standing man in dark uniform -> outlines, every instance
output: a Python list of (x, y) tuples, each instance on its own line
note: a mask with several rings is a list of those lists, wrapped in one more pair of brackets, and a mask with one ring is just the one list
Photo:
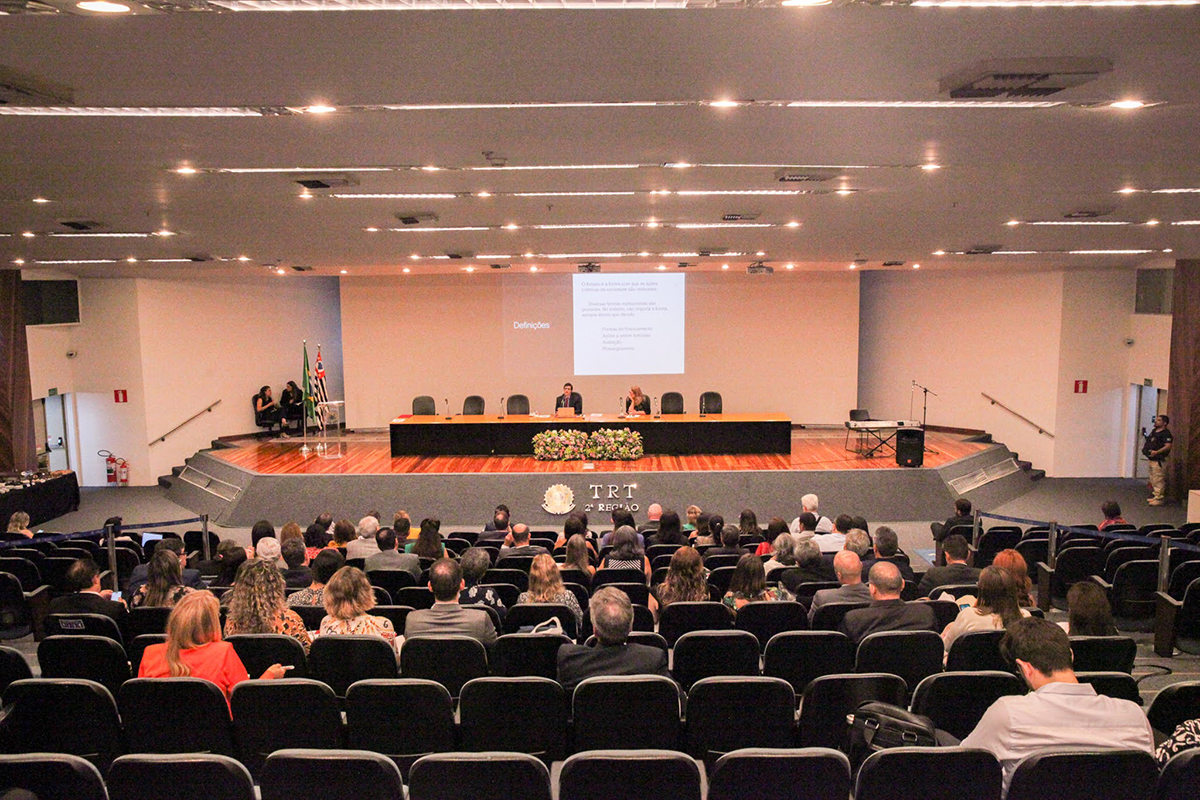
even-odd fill
[(1169, 418), (1166, 414), (1154, 417), (1154, 428), (1146, 437), (1142, 452), (1149, 460), (1151, 495), (1147, 503), (1152, 506), (1165, 506), (1166, 476), (1165, 461), (1171, 450), (1174, 437), (1168, 428)]
[(563, 389), (563, 393), (557, 397), (555, 409), (573, 407), (575, 415), (582, 415), (583, 411), (583, 403), (581, 395), (573, 391), (573, 387), (571, 383), (565, 383)]

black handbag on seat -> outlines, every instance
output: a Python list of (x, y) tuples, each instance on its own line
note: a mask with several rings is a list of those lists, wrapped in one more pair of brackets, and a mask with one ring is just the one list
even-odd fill
[(911, 712), (894, 704), (873, 701), (861, 704), (858, 709), (846, 716), (850, 729), (848, 753), (852, 768), (856, 771), (870, 755), (881, 750), (899, 747), (930, 747), (937, 746), (934, 723), (929, 717)]

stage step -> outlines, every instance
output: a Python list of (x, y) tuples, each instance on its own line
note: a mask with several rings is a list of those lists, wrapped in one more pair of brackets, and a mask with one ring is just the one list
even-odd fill
[(994, 442), (992, 435), (989, 433), (982, 433), (966, 438), (964, 441), (976, 443), (990, 444)]
[(1031, 481), (1038, 481), (1046, 477), (1046, 471), (1039, 469), (1035, 469), (1031, 461), (1019, 459), (1019, 453), (1013, 453), (1013, 457), (1017, 464), (1028, 476)]
[(171, 474), (167, 476), (160, 476), (157, 481), (159, 486), (165, 489), (170, 489), (174, 484), (176, 479), (185, 468), (182, 464), (178, 466), (173, 466), (171, 470)]

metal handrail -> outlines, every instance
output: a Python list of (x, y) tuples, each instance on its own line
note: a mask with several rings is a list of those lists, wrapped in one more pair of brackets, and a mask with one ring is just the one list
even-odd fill
[(223, 400), (218, 399), (203, 409), (182, 422), (161, 436), (155, 438), (148, 443), (148, 446), (152, 446), (157, 443), (164, 441), (166, 438), (203, 414), (210, 411)]
[(981, 392), (982, 396), (989, 400), (992, 405), (998, 405), (1005, 410), (1037, 429), (1038, 433), (1046, 435), (1051, 438), (1055, 438), (1053, 433), (1013, 409), (985, 392)]

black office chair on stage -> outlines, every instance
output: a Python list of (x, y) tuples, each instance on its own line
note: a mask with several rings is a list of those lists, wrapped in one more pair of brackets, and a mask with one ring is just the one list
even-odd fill
[(436, 414), (436, 403), (433, 397), (426, 395), (414, 397), (412, 404), (412, 412), (414, 416), (428, 416)]

